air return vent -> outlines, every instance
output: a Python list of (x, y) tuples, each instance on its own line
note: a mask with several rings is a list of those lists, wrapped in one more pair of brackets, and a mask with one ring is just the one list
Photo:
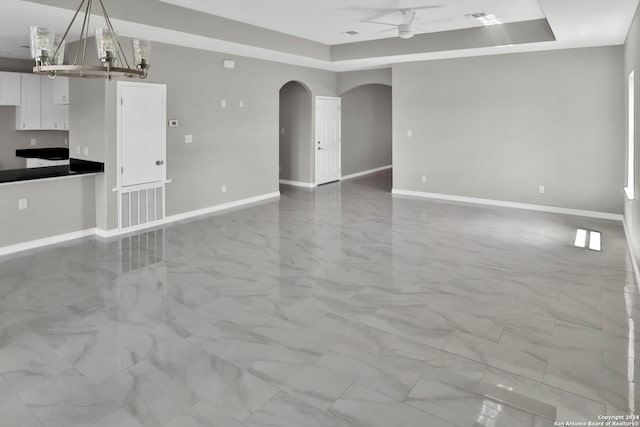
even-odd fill
[(125, 229), (157, 222), (164, 218), (164, 184), (158, 185), (148, 185), (144, 187), (137, 187), (131, 190), (127, 189), (120, 192), (121, 229)]

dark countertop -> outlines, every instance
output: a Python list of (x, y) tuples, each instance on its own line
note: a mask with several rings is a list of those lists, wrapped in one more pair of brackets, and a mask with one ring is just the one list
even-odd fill
[(49, 148), (27, 149), (20, 149), (16, 150), (16, 156), (26, 158), (35, 158), (49, 160), (64, 160), (69, 159), (69, 149), (66, 147), (53, 147)]
[(102, 163), (70, 158), (70, 165), (22, 169), (8, 170), (0, 171), (0, 183), (35, 180), (39, 179), (61, 177), (104, 172), (104, 164)]

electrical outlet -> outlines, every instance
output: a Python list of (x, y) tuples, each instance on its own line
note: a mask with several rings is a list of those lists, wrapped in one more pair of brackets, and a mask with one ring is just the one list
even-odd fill
[(193, 142), (193, 136), (191, 135), (185, 135), (185, 143), (189, 144)]
[(544, 194), (545, 192), (545, 186), (541, 185), (539, 187), (539, 194)]
[(35, 139), (31, 139), (30, 144), (32, 146), (36, 146), (37, 144), (37, 140)]
[(427, 181), (427, 177), (423, 175), (421, 178), (422, 183), (426, 183)]
[(227, 187), (226, 185), (222, 185), (221, 187), (221, 191), (222, 193), (226, 193), (227, 191)]
[(28, 208), (28, 199), (24, 198), (18, 200), (18, 209), (20, 210), (24, 210)]
[(87, 156), (89, 155), (89, 148), (90, 147), (86, 146), (84, 148), (84, 155)]
[(281, 135), (285, 135), (285, 129), (283, 128), (282, 127), (280, 131)]

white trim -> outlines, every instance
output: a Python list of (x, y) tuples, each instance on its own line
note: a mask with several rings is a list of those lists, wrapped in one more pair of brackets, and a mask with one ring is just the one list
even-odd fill
[(171, 223), (213, 213), (250, 204), (275, 198), (280, 197), (280, 192), (273, 192), (228, 203), (217, 205), (202, 209), (174, 215), (155, 222), (122, 230), (118, 229), (105, 230), (96, 228), (54, 236), (21, 243), (4, 247), (0, 247), (0, 256), (37, 248), (67, 241), (86, 237), (97, 236), (105, 239), (134, 233), (143, 230), (157, 227)]
[(293, 186), (298, 187), (311, 188), (315, 188), (317, 185), (315, 183), (309, 182), (305, 182), (286, 180), (280, 179), (279, 182), (281, 184)]
[(497, 200), (451, 195), (436, 193), (421, 192), (405, 190), (393, 189), (392, 194), (408, 196), (443, 200), (477, 204), (503, 207), (530, 210), (563, 214), (619, 221), (623, 221), (624, 217), (620, 214), (574, 209), (558, 207)]
[(0, 247), (0, 256), (6, 255), (55, 244), (77, 239), (94, 236), (96, 233), (96, 229), (88, 229), (86, 230), (78, 231), (29, 241), (8, 246)]
[(624, 191), (627, 198), (627, 199), (631, 201), (635, 199), (634, 189), (629, 187), (623, 187)]
[(387, 170), (392, 168), (392, 165), (386, 165), (388, 166), (384, 166), (360, 172), (347, 175), (341, 177), (340, 180), (347, 180), (363, 176), (368, 175), (382, 171)]
[(633, 269), (636, 286), (640, 292), (640, 271), (636, 257), (634, 251), (632, 247), (630, 235), (626, 222), (626, 217), (623, 221), (623, 227), (627, 243), (627, 246)]
[(629, 200), (635, 200), (635, 85), (634, 70), (632, 70), (628, 77), (627, 98), (628, 96), (628, 115), (627, 156), (627, 172), (626, 176), (627, 180), (627, 184), (624, 188), (626, 195)]

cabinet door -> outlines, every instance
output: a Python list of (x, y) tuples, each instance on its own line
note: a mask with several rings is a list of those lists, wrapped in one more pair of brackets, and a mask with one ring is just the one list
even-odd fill
[(29, 74), (21, 74), (21, 103), (16, 109), (16, 128), (19, 130), (36, 130), (40, 129), (40, 121), (41, 117), (40, 106), (40, 76)]
[(0, 72), (0, 105), (5, 106), (16, 106), (21, 104), (21, 78), (19, 73)]
[(69, 105), (69, 77), (57, 77), (52, 80), (53, 84), (53, 103), (56, 104)]
[(68, 115), (69, 107), (66, 105), (55, 103), (56, 82), (59, 78), (50, 79), (46, 76), (41, 76), (41, 130), (68, 130)]

